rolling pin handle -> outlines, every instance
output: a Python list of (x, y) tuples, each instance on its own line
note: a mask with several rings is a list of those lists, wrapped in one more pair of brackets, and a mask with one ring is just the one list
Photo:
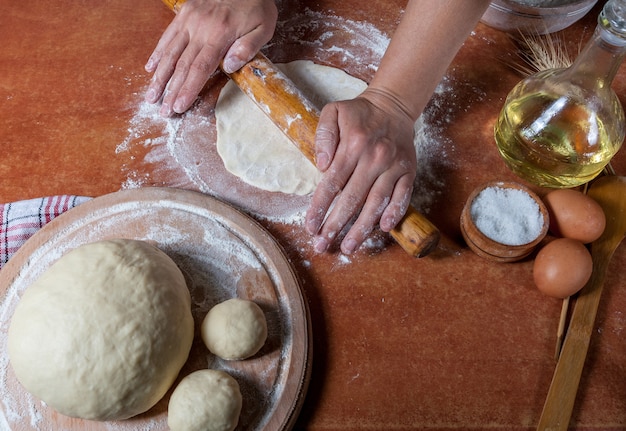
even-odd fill
[(170, 9), (176, 13), (177, 13), (181, 10), (180, 9), (185, 1), (186, 0), (162, 0), (164, 4), (168, 6)]
[(398, 224), (390, 233), (399, 245), (409, 254), (418, 258), (424, 257), (436, 249), (440, 239), (440, 232), (437, 227), (411, 206), (410, 206), (402, 220)]

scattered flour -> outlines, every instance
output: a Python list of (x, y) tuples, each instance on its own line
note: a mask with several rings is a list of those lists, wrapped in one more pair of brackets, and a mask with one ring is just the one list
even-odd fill
[[(117, 146), (116, 153), (130, 155), (126, 170), (127, 179), (122, 185), (123, 189), (136, 188), (151, 184), (166, 184), (170, 186), (194, 189), (221, 198), (255, 216), (282, 223), (300, 225), (303, 221), (309, 197), (284, 196), (280, 194), (263, 192), (241, 183), (225, 171), (214, 149), (216, 133), (213, 107), (214, 101), (207, 97), (200, 97), (193, 108), (181, 116), (168, 119), (160, 118), (158, 106), (140, 101), (135, 114), (130, 123), (127, 138)], [(340, 64), (345, 61), (344, 67), (356, 75), (372, 75), (389, 42), (388, 37), (381, 34), (372, 26), (308, 11), (291, 37), (296, 39), (283, 42), (315, 45), (316, 61), (323, 63), (336, 60), (328, 58), (334, 54), (341, 54)], [(435, 118), (427, 110), (415, 125), (415, 143), (419, 161), (413, 205), (426, 213), (436, 194), (444, 185), (436, 176), (435, 169), (446, 163), (447, 156), (437, 135), (437, 129), (443, 125), (441, 118)], [(324, 26), (323, 39), (305, 43), (296, 37), (308, 27)], [(345, 32), (354, 33), (350, 46), (343, 48), (334, 45), (331, 54), (325, 48), (325, 42), (332, 40)], [(433, 98), (433, 105), (441, 105), (437, 101), (445, 98), (452, 89), (448, 82), (442, 82)], [(358, 71), (349, 70), (355, 64)]]
[[(262, 191), (246, 184), (226, 171), (215, 148), (216, 134), (214, 107), (219, 89), (210, 88), (201, 95), (191, 109), (181, 116), (168, 119), (160, 118), (158, 106), (143, 102), (143, 94), (139, 94), (135, 114), (129, 125), (127, 138), (117, 146), (116, 153), (127, 160), (125, 168), (126, 178), (121, 188), (129, 189), (151, 185), (164, 185), (195, 190), (214, 196), (259, 219), (293, 226), (300, 231), (302, 227), (311, 196), (298, 196)], [(264, 51), (275, 63), (294, 60), (293, 56), (341, 68), (350, 74), (366, 81), (371, 79), (390, 41), (388, 36), (369, 23), (349, 20), (330, 14), (307, 10), (279, 22), (274, 38)], [(445, 138), (441, 132), (450, 122), (456, 108), (454, 97), (456, 81), (449, 77), (444, 77), (423, 114), (415, 125), (415, 144), (418, 162), (412, 205), (427, 216), (433, 203), (446, 187), (445, 178), (437, 174), (454, 168), (449, 152), (454, 150), (454, 145)], [(385, 242), (376, 238), (364, 247), (381, 247)], [(226, 81), (222, 78), (215, 86), (222, 85)]]

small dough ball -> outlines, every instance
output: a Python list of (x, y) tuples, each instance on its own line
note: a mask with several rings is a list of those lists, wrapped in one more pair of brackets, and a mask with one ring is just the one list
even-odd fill
[(267, 323), (263, 312), (257, 304), (251, 301), (237, 298), (233, 298), (216, 305), (206, 315), (201, 326), (201, 336), (208, 349), (216, 355), (226, 360), (245, 359), (250, 357), (257, 353), (265, 343), (267, 336)]
[(545, 245), (536, 255), (533, 266), (533, 278), (538, 289), (545, 294), (552, 297), (563, 298), (569, 297), (579, 291), (591, 277), (593, 266), (592, 258), (590, 252), (580, 241), (568, 238), (558, 238)]
[(146, 411), (158, 402), (170, 388), (187, 359), (192, 344), (194, 327), (190, 295), (183, 275), (176, 265), (163, 251), (143, 241), (121, 239), (90, 243), (71, 250), (48, 268), (24, 293), (13, 315), (8, 334), (8, 350), (11, 363), (17, 378), (27, 391), (64, 415), (93, 420), (122, 420)]
[(172, 393), (168, 407), (168, 426), (173, 431), (233, 431), (237, 425), (242, 407), (242, 398), (237, 381), (224, 371), (207, 369), (194, 372), (184, 377)]
[(586, 244), (594, 241), (600, 237), (605, 228), (606, 222), (606, 218), (602, 208), (593, 198), (577, 190), (571, 189), (558, 189), (548, 193), (543, 199), (549, 212), (550, 226), (550, 230), (554, 235), (578, 240)]

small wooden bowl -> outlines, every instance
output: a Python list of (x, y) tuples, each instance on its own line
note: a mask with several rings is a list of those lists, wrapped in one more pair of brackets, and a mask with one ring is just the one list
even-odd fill
[[(524, 185), (513, 182), (500, 182), (496, 181), (487, 183), (475, 189), (468, 198), (462, 212), (460, 220), (460, 227), (462, 235), (470, 249), (480, 256), (488, 260), (499, 262), (513, 262), (527, 257), (543, 239), (547, 234), (549, 223), (549, 216), (546, 206), (538, 196)], [(471, 214), (471, 208), (474, 201), (487, 188), (512, 189), (521, 190), (530, 196), (537, 204), (540, 212), (543, 219), (543, 223), (539, 233), (532, 241), (519, 245), (511, 245), (500, 242), (489, 237), (478, 228)]]

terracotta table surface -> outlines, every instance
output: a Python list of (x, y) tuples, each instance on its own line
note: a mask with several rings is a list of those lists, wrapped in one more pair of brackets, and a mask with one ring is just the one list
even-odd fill
[[(424, 259), (412, 259), (384, 235), (378, 235), (355, 255), (347, 257), (335, 252), (315, 254), (300, 220), (263, 215), (243, 204), (281, 243), (298, 274), (311, 311), (314, 339), (314, 359), (311, 383), (296, 428), (316, 430), (420, 430), (473, 429), (530, 430), (536, 427), (555, 366), (554, 351), (561, 301), (544, 296), (532, 285), (531, 260), (510, 264), (489, 263), (470, 252), (460, 237), (458, 221), (465, 199), (475, 186), (490, 180), (516, 180), (497, 155), (491, 128), (507, 93), (522, 77), (510, 67), (515, 47), (507, 35), (480, 23), (455, 59), (428, 110), (425, 126), (426, 141), (414, 204), (441, 228), (444, 238), (438, 250)], [(171, 186), (208, 192), (216, 191), (199, 180), (204, 160), (198, 159), (195, 166), (170, 146), (182, 132), (191, 142), (206, 145), (208, 158), (216, 135), (210, 119), (220, 77), (214, 79), (195, 108), (182, 119), (160, 120), (141, 99), (150, 79), (142, 67), (173, 14), (157, 0), (81, 2), (61, 1), (12, 2), (0, 16), (0, 201), (5, 202), (63, 193), (97, 196), (132, 187)], [(371, 2), (322, 0), (314, 2), (282, 1), (277, 35), (265, 51), (274, 62), (303, 58), (337, 66), (366, 80), (372, 77), (374, 63), (399, 19), (404, 1)], [(626, 297), (622, 273), (626, 263), (626, 247), (620, 248), (612, 262), (572, 420), (573, 430), (626, 429), (626, 344), (624, 340)], [(598, 6), (584, 19), (560, 35), (573, 50), (593, 32)], [(626, 70), (620, 70), (613, 87), (626, 100)], [(612, 163), (619, 174), (626, 175), (626, 154), (622, 151)], [(231, 202), (228, 186), (215, 194)]]

